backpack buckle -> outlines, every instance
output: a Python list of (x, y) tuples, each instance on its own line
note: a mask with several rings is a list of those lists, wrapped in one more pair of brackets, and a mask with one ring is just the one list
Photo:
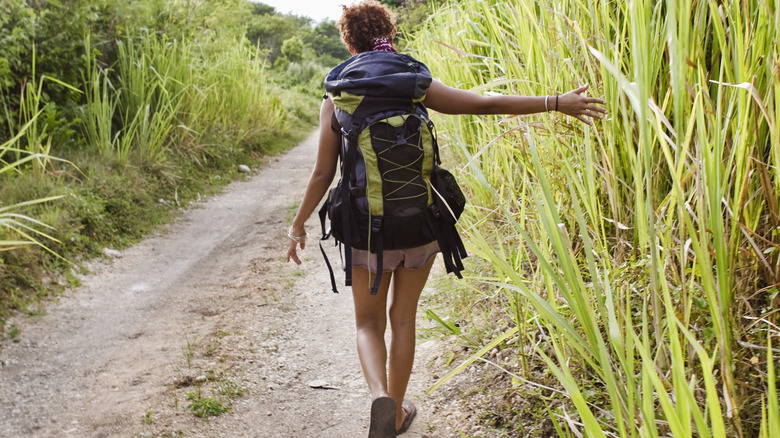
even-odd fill
[(376, 233), (380, 232), (382, 226), (383, 218), (382, 216), (377, 216), (372, 218), (371, 225), (371, 232)]

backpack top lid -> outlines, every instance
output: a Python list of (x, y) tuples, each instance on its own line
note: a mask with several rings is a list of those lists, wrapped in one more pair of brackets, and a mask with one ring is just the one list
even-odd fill
[(401, 112), (412, 112), (422, 102), (432, 81), (431, 73), (424, 64), (407, 55), (384, 51), (371, 51), (358, 54), (340, 64), (327, 74), (325, 80), (325, 87), (336, 108), (336, 116), (343, 127), (357, 127), (367, 118), (382, 113)]

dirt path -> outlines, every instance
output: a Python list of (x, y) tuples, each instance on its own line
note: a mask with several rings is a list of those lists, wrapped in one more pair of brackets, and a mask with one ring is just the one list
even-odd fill
[[(84, 277), (82, 286), (48, 306), (48, 314), (37, 320), (19, 319), (22, 334), (18, 343), (4, 342), (0, 361), (0, 437), (108, 437), (121, 436), (252, 437), (359, 437), (367, 435), (369, 397), (355, 353), (351, 295), (346, 287), (339, 295), (331, 293), (327, 272), (313, 237), (305, 253), (305, 263), (299, 268), (282, 260), (287, 243), (284, 230), (291, 206), (301, 195), (316, 153), (315, 134), (291, 152), (275, 159), (249, 179), (231, 184), (225, 194), (212, 198), (189, 210), (164, 233), (151, 238), (94, 267), (95, 273)], [(417, 402), (420, 414), (407, 437), (453, 436), (442, 432), (432, 433), (426, 412), (434, 411), (422, 392), (432, 381), (422, 359), (412, 377), (411, 398)], [(204, 419), (195, 416), (188, 406), (196, 402), (213, 410), (233, 404), (231, 411)], [(315, 238), (320, 225), (312, 219), (307, 227)], [(312, 381), (321, 381), (327, 388), (310, 388)]]

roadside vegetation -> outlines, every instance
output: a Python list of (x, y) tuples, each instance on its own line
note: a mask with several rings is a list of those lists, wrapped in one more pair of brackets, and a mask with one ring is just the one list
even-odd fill
[[(526, 117), (435, 117), (440, 139), (471, 203), (459, 225), (470, 246), (470, 278), (453, 283), (427, 316), (468, 351), (440, 384), (474, 361), (506, 377), (505, 411), (518, 408), (508, 401), (532, 396), (543, 404), (538, 416), (548, 417), (553, 433), (569, 437), (780, 437), (777, 385), (780, 264), (780, 50), (780, 9), (775, 2), (696, 2), (688, 0), (611, 2), (466, 0), (445, 2), (415, 31), (407, 34), (408, 50), (428, 65), (444, 83), (485, 93), (553, 96), (590, 83), (590, 93), (607, 99), (610, 116), (592, 128), (557, 113)], [(513, 436), (533, 436), (537, 431), (518, 422), (497, 422), (494, 429)], [(497, 349), (503, 369), (495, 367)]]
[[(459, 224), (470, 250), (468, 279), (447, 284), (425, 311), (429, 320), (461, 346), (441, 364), (452, 370), (432, 390), (475, 362), (503, 378), (503, 400), (479, 415), (500, 435), (580, 437), (780, 437), (777, 377), (780, 313), (780, 50), (780, 8), (776, 1), (715, 2), (686, 0), (611, 2), (528, 0), (440, 1), (385, 1), (399, 9), (405, 48), (426, 63), (443, 83), (484, 93), (556, 95), (586, 83), (609, 103), (610, 117), (591, 128), (557, 113), (525, 117), (435, 117), (441, 144), (471, 203)], [(120, 250), (172, 218), (181, 207), (219, 189), (238, 175), (237, 164), (254, 165), (300, 140), (315, 126), (322, 74), (348, 56), (332, 24), (276, 13), (271, 7), (246, 0), (134, 1), (99, 0), (7, 1), (0, 2), (0, 335), (17, 337), (20, 331), (6, 322), (13, 313), (41, 314), (37, 302), (73, 282), (82, 262), (108, 247)], [(194, 414), (210, 415), (220, 389), (186, 394)], [(521, 413), (549, 423), (544, 434)]]
[(18, 336), (19, 331), (5, 322), (16, 312), (32, 314), (40, 312), (37, 302), (73, 282), (83, 260), (99, 255), (104, 248), (122, 249), (171, 219), (183, 205), (215, 192), (238, 175), (237, 164), (258, 165), (266, 155), (280, 152), (307, 136), (315, 125), (324, 72), (348, 55), (332, 22), (313, 23), (310, 19), (277, 13), (272, 7), (246, 0), (141, 1), (89, 0), (65, 0), (54, 3), (11, 0), (0, 3), (0, 335)]

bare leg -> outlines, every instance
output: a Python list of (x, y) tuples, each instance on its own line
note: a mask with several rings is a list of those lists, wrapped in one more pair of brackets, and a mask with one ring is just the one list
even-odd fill
[(401, 427), (404, 417), (404, 412), (401, 408), (414, 362), (416, 314), (419, 298), (428, 278), (434, 258), (427, 265), (420, 269), (408, 269), (400, 267), (394, 271), (393, 280), (393, 288), (390, 300), (390, 307), (389, 311), (392, 334), (390, 349), (389, 372), (389, 394), (395, 401), (398, 408), (396, 412), (396, 430)]
[(384, 337), (387, 324), (387, 301), (388, 291), (392, 275), (388, 272), (383, 273), (379, 290), (376, 295), (370, 295), (370, 288), (373, 283), (373, 276), (368, 269), (360, 267), (352, 267), (353, 283), (352, 287), (357, 333), (357, 348), (363, 372), (373, 399), (388, 395), (387, 365), (387, 350)]

